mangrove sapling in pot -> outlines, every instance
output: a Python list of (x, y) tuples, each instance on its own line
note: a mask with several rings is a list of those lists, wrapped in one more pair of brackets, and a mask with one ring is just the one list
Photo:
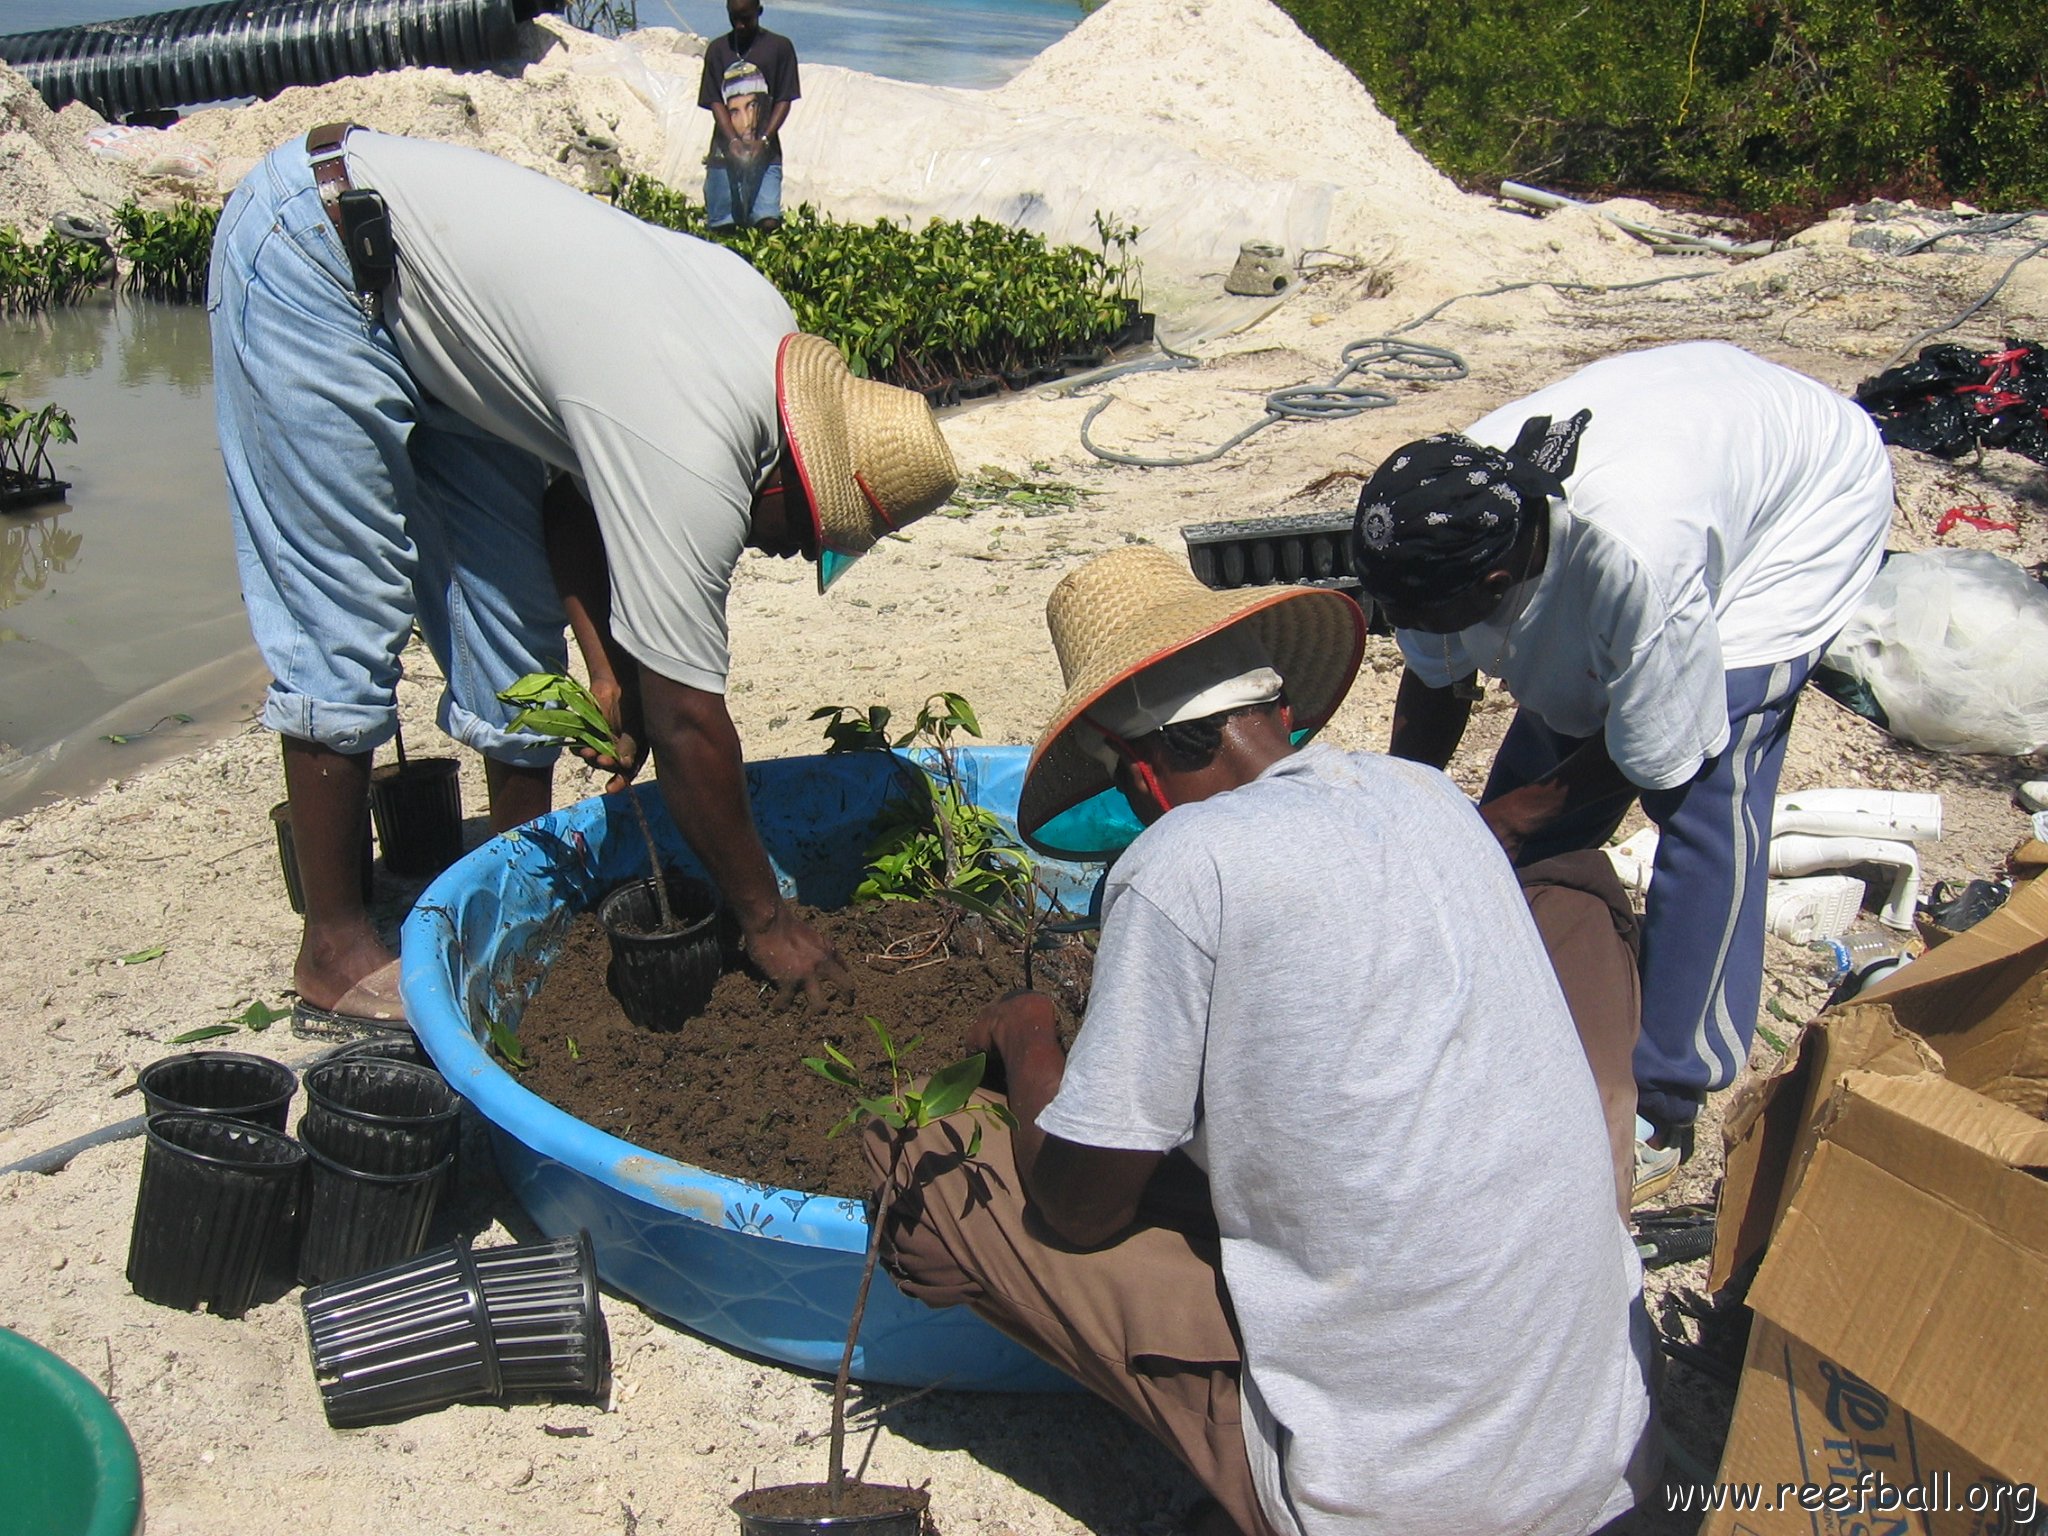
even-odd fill
[[(717, 896), (708, 885), (665, 870), (641, 797), (629, 789), (621, 791), (632, 811), (646, 849), (650, 874), (607, 895), (598, 911), (612, 943), (612, 961), (606, 981), (630, 1020), (639, 1027), (660, 1030), (678, 1029), (706, 1005), (722, 966), (724, 949)], [(622, 760), (621, 746), (595, 697), (579, 681), (558, 673), (527, 674), (497, 696), (521, 709), (510, 727), (586, 748), (614, 761)]]
[(56, 479), (47, 451), (51, 443), (76, 443), (77, 437), (72, 416), (54, 403), (33, 410), (18, 407), (4, 397), (6, 390), (21, 376), (16, 371), (0, 370), (0, 507), (25, 505), (62, 496), (69, 484)]
[[(923, 1488), (867, 1485), (848, 1478), (845, 1457), (846, 1403), (853, 1361), (879, 1255), (884, 1212), (873, 1218), (832, 1393), (827, 1478), (823, 1484), (792, 1484), (756, 1489), (732, 1501), (743, 1531), (858, 1530), (877, 1536), (917, 1536), (929, 1498)], [(889, 1160), (882, 1193), (885, 1202), (903, 1187), (908, 1135), (953, 1116), (986, 1116), (1014, 1129), (1015, 1119), (1004, 1104), (971, 1101), (986, 1071), (986, 1054), (978, 1052), (932, 1074), (921, 1089), (913, 1087), (901, 1057), (919, 1043), (921, 1035), (899, 1046), (881, 1021), (869, 1015), (865, 1020), (880, 1044), (891, 1079), (885, 1091), (873, 1094), (852, 1059), (827, 1041), (822, 1057), (804, 1057), (804, 1066), (853, 1097), (853, 1107), (827, 1135), (834, 1137), (871, 1119), (889, 1128)], [(977, 1122), (964, 1151), (969, 1160), (978, 1155), (983, 1131)]]

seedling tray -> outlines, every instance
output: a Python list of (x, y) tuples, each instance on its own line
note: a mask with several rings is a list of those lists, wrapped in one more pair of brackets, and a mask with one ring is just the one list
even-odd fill
[(1356, 587), (1349, 545), (1353, 516), (1349, 512), (1333, 511), (1243, 519), (1182, 527), (1192, 572), (1204, 585), (1219, 590), (1278, 584), (1305, 584)]
[(46, 503), (66, 499), (71, 482), (53, 479), (23, 477), (11, 471), (0, 471), (0, 511), (15, 511)]

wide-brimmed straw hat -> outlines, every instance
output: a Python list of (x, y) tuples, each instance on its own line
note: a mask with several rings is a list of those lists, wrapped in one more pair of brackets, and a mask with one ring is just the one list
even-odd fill
[(785, 438), (813, 514), (819, 541), (818, 586), (821, 592), (885, 534), (902, 528), (946, 503), (959, 481), (954, 459), (926, 401), (918, 393), (854, 376), (836, 347), (821, 337), (799, 332), (783, 337), (777, 356), (777, 404)]
[(1203, 586), (1182, 561), (1157, 548), (1129, 547), (1105, 554), (1065, 576), (1048, 599), (1047, 621), (1067, 688), (1033, 752), (1019, 797), (1018, 826), (1025, 839), (1044, 852), (1067, 858), (1099, 858), (1105, 849), (1061, 847), (1036, 834), (1054, 818), (1111, 787), (1111, 777), (1086, 738), (1099, 735), (1084, 717), (1112, 688), (1199, 641), (1241, 626), (1282, 678), (1297, 729), (1320, 729), (1345, 696), (1362, 658), (1367, 623), (1359, 605), (1340, 591), (1281, 586), (1215, 592)]

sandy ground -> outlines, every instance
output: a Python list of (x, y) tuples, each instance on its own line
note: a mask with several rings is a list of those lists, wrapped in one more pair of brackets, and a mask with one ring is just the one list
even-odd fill
[[(1911, 258), (1872, 249), (1846, 211), (1763, 260), (1652, 255), (1586, 211), (1531, 220), (1419, 173), (1390, 127), (1370, 155), (1355, 147), (1378, 113), (1258, 0), (1114, 0), (1101, 16), (1004, 90), (1036, 112), (1066, 101), (1118, 140), (1143, 135), (1252, 179), (1272, 171), (1231, 100), (1273, 78), (1320, 92), (1357, 134), (1332, 134), (1298, 175), (1335, 187), (1321, 241), (1362, 261), (1300, 286), (1280, 307), (1220, 299), (1200, 256), (1161, 251), (1170, 335), (1200, 337), (1201, 370), (1118, 379), (1097, 440), (1149, 453), (1198, 452), (1256, 417), (1267, 390), (1331, 377), (1346, 342), (1389, 332), (1458, 292), (1538, 280), (1624, 282), (1693, 271), (1700, 279), (1596, 295), (1535, 288), (1460, 302), (1413, 334), (1465, 356), (1469, 378), (1443, 386), (1396, 386), (1396, 405), (1343, 422), (1274, 428), (1207, 468), (1133, 471), (1091, 458), (1076, 439), (1086, 401), (1055, 388), (946, 416), (959, 463), (1084, 488), (1072, 510), (974, 510), (930, 518), (820, 600), (805, 569), (750, 557), (735, 582), (732, 710), (753, 756), (812, 751), (818, 704), (886, 702), (903, 714), (941, 687), (968, 694), (994, 741), (1031, 740), (1060, 690), (1041, 615), (1051, 586), (1089, 554), (1135, 540), (1178, 550), (1183, 524), (1349, 503), (1350, 482), (1401, 440), (1457, 424), (1608, 351), (1685, 338), (1731, 338), (1845, 389), (1988, 289), (2019, 246), (1949, 242)], [(748, 1484), (817, 1475), (827, 1408), (821, 1383), (708, 1344), (608, 1296), (618, 1380), (610, 1407), (454, 1408), (390, 1428), (335, 1434), (323, 1423), (292, 1298), (231, 1321), (161, 1310), (130, 1295), (123, 1273), (140, 1143), (90, 1150), (56, 1176), (0, 1175), (0, 1321), (65, 1354), (112, 1396), (142, 1450), (153, 1533), (704, 1532), (731, 1528), (723, 1503)], [(265, 811), (282, 793), (274, 742), (253, 726), (94, 794), (0, 823), (9, 942), (0, 952), (0, 1034), (13, 1053), (0, 1087), (0, 1166), (134, 1112), (133, 1077), (176, 1034), (284, 995), (295, 941)], [(1093, 1401), (933, 1394), (880, 1415), (870, 1475), (932, 1483), (942, 1530), (996, 1536), (1167, 1532), (1195, 1489), (1166, 1456)], [(605, 44), (541, 39), (526, 76), (436, 77), (434, 71), (337, 86), (187, 125), (221, 152), (221, 178), (297, 125), (345, 114), (487, 144), (567, 175), (553, 148), (571, 124), (612, 133), (645, 166), (665, 152), (653, 112), (615, 77), (570, 68)], [(2027, 829), (2012, 792), (2040, 763), (1920, 753), (1810, 693), (1795, 728), (1785, 788), (1843, 785), (1941, 791), (1951, 835), (1926, 853), (1928, 879), (1990, 874)], [(1989, 548), (2032, 567), (2048, 556), (2048, 490), (2040, 470), (2006, 454), (1950, 465), (1894, 451), (1901, 501), (1894, 547), (1928, 547), (1943, 509), (1981, 502), (2020, 533), (1952, 532), (1942, 544)], [(0, 130), (10, 165), (57, 168), (9, 182), (18, 219), (103, 189), (62, 173), (71, 129), (15, 95)], [(1818, 969), (1806, 952), (1773, 943), (1756, 1068), (1822, 1000)], [(1400, 662), (1391, 642), (1378, 639), (1328, 738), (1354, 748), (1384, 745)], [(2025, 266), (1959, 337), (2040, 336), (2048, 324), (2048, 259)], [(1118, 16), (1156, 43), (1129, 55), (1157, 74), (1110, 102), (1073, 51)], [(1674, 1369), (1666, 1408), (1687, 1453), (1712, 1464), (1729, 1401), (1702, 1378)], [(533, 1235), (478, 1156), (445, 1234)], [(1483, 701), (1453, 774), (1475, 789), (1510, 711), (1497, 689)], [(419, 655), (401, 698), (414, 751), (434, 751), (432, 665)], [(1699, 1264), (1654, 1275), (1653, 1304), (1668, 1311), (1705, 1277)], [(1719, 1153), (1705, 1144), (1673, 1197), (1711, 1198)], [(315, 1048), (276, 1031), (227, 1043), (303, 1061)], [(379, 906), (395, 922), (412, 890), (386, 880)], [(580, 768), (562, 773), (558, 802), (591, 791)], [(483, 806), (475, 762), (465, 766), (465, 804)], [(689, 61), (692, 41), (666, 35), (658, 49)], [(1885, 229), (1934, 229), (1909, 209)], [(1177, 18), (1190, 38), (1187, 57), (1170, 51)], [(161, 946), (161, 958), (124, 966), (119, 957)]]

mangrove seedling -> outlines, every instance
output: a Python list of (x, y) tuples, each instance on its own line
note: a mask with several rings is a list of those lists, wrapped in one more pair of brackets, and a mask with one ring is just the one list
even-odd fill
[(961, 779), (954, 740), (958, 732), (979, 738), (979, 722), (968, 700), (958, 693), (943, 691), (928, 697), (910, 728), (891, 741), (887, 729), (891, 716), (887, 707), (824, 706), (810, 716), (824, 721), (829, 751), (925, 748), (936, 768), (931, 777), (905, 764), (905, 780), (930, 794), (907, 794), (891, 802), (876, 826), (865, 876), (854, 892), (854, 900), (938, 900), (1029, 937), (1037, 909), (1034, 863), (992, 812), (971, 800)]
[[(521, 711), (510, 723), (510, 730), (529, 732), (575, 746), (583, 746), (616, 761), (621, 760), (621, 747), (597, 700), (584, 685), (572, 677), (556, 673), (530, 673), (496, 695), (501, 701), (520, 707)], [(668, 894), (666, 878), (655, 837), (639, 796), (629, 788), (622, 791), (635, 816), (645, 844), (660, 920), (659, 933), (673, 932), (678, 926)]]
[[(853, 1060), (829, 1042), (823, 1043), (824, 1056), (803, 1058), (805, 1067), (853, 1096), (853, 1108), (827, 1135), (833, 1137), (872, 1118), (893, 1130), (885, 1194), (897, 1189), (906, 1140), (905, 1135), (955, 1115), (986, 1116), (1014, 1129), (1017, 1122), (1004, 1104), (971, 1101), (986, 1072), (986, 1054), (978, 1052), (932, 1074), (920, 1091), (902, 1059), (922, 1041), (919, 1035), (899, 1047), (882, 1021), (869, 1015), (865, 1020), (880, 1045), (889, 1076), (887, 1089), (873, 1093)], [(871, 1224), (863, 1266), (833, 1387), (827, 1487), (830, 1513), (839, 1514), (845, 1483), (845, 1406), (853, 1358), (879, 1254), (884, 1215), (880, 1210)], [(982, 1130), (976, 1123), (965, 1155), (970, 1159), (979, 1153)]]
[(0, 505), (40, 483), (55, 480), (47, 449), (51, 443), (75, 443), (77, 439), (74, 421), (70, 414), (53, 403), (34, 410), (18, 407), (6, 398), (6, 391), (20, 376), (18, 371), (0, 370)]

